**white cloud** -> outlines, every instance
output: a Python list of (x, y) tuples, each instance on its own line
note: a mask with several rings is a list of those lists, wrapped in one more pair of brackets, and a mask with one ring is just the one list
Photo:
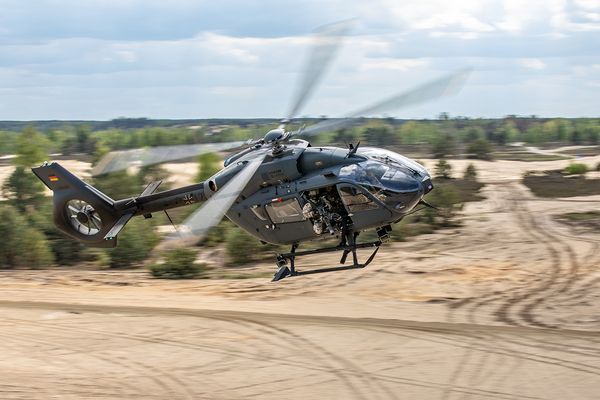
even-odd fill
[(401, 71), (405, 71), (419, 67), (426, 66), (430, 64), (430, 60), (425, 58), (411, 59), (380, 58), (374, 59), (367, 59), (366, 61), (362, 62), (359, 68), (364, 71), (375, 70), (384, 70)]
[[(529, 103), (506, 101), (515, 97), (531, 99), (536, 93), (526, 93), (522, 83), (535, 76), (537, 88), (550, 81), (554, 90), (572, 94), (584, 87), (590, 92), (583, 107), (591, 110), (600, 100), (600, 93), (590, 91), (588, 82), (597, 80), (600, 61), (596, 33), (600, 27), (600, 0), (455, 0), (374, 0), (370, 2), (344, 0), (310, 1), (283, 7), (270, 0), (251, 4), (229, 0), (220, 3), (177, 0), (175, 4), (149, 0), (70, 2), (66, 0), (41, 1), (35, 8), (26, 2), (7, 0), (10, 4), (0, 16), (0, 69), (1, 119), (100, 117), (121, 115), (226, 117), (281, 116), (304, 64), (311, 38), (306, 33), (316, 26), (351, 16), (359, 16), (356, 27), (304, 113), (338, 115), (369, 102), (465, 66), (475, 66), (477, 78), (469, 82), (473, 92), (487, 82), (485, 108), (478, 95), (434, 104), (467, 116), (474, 111), (530, 114)], [(536, 102), (536, 113), (560, 115), (560, 97), (551, 103), (540, 97)], [(406, 111), (403, 116), (433, 116), (440, 110), (428, 105)], [(510, 95), (503, 86), (507, 81), (511, 82)], [(252, 14), (252, 19), (240, 18)]]
[(542, 70), (546, 68), (546, 65), (542, 60), (533, 58), (526, 58), (522, 59), (519, 59), (518, 62), (523, 67), (535, 70)]

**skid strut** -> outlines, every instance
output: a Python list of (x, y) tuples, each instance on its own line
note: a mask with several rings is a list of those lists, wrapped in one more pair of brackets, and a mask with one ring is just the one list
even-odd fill
[[(277, 254), (277, 263), (278, 269), (271, 281), (278, 281), (289, 276), (296, 276), (313, 274), (337, 271), (364, 268), (371, 263), (377, 253), (384, 238), (380, 234), (380, 240), (363, 243), (355, 243), (358, 233), (350, 232), (345, 235), (338, 246), (311, 250), (297, 251), (298, 244), (293, 244), (289, 253)], [(348, 254), (352, 254), (353, 265), (342, 265), (334, 267), (321, 268), (312, 270), (300, 271), (296, 270), (295, 263), (295, 258), (306, 255), (332, 252), (343, 251), (340, 264), (345, 264)], [(376, 247), (374, 251), (364, 263), (359, 263), (356, 251), (359, 249)]]

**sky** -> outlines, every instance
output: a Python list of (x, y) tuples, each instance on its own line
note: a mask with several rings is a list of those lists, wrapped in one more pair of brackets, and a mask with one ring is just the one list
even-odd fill
[(445, 111), (452, 116), (499, 117), (512, 114), (551, 117), (600, 116), (600, 0), (371, 0), (367, 1), (187, 0), (0, 0), (0, 120), (76, 119), (105, 120), (120, 117), (176, 118), (279, 118), (287, 115), (311, 45), (311, 32), (323, 25), (351, 18), (353, 28), (317, 90), (299, 114), (303, 116), (342, 116), (375, 102), (451, 72), (467, 67), (474, 69), (462, 90), (456, 95), (386, 113), (397, 118), (432, 118)]

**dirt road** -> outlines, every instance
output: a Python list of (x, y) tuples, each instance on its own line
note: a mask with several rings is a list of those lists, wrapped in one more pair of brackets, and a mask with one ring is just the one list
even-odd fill
[(526, 328), (505, 328), (466, 324), (428, 323), (394, 320), (342, 318), (142, 307), (75, 306), (70, 304), (2, 301), (0, 327), (2, 357), (0, 361), (0, 391), (3, 399), (151, 399), (233, 399), (240, 398), (281, 399), (332, 398), (355, 399), (535, 399), (596, 399), (600, 380), (600, 336), (595, 333)]
[[(486, 200), (465, 206), (462, 226), (383, 247), (374, 263), (364, 270), (321, 276), (308, 276), (271, 283), (265, 274), (274, 272), (274, 265), (268, 262), (237, 271), (264, 275), (256, 278), (173, 281), (152, 280), (144, 270), (115, 271), (68, 268), (43, 271), (0, 271), (0, 399), (244, 399), (248, 398), (325, 399), (598, 399), (600, 384), (600, 233), (563, 224), (554, 217), (565, 212), (599, 210), (600, 196), (565, 199), (538, 199), (519, 182), (519, 163), (481, 163), (477, 165), (487, 183), (483, 190)], [(337, 264), (337, 256), (317, 255), (302, 261), (302, 268)], [(540, 170), (559, 162), (537, 163)]]

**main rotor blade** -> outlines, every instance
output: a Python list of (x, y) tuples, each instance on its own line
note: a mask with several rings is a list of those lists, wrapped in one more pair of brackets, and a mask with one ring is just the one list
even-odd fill
[(358, 117), (376, 114), (392, 110), (397, 110), (409, 106), (437, 98), (457, 93), (461, 89), (471, 71), (466, 69), (427, 83), (417, 87), (411, 90), (388, 98), (372, 105), (356, 111), (343, 118), (322, 121), (299, 132), (300, 135), (304, 135), (311, 136), (324, 131), (328, 131), (342, 128), (350, 125), (354, 123)]
[(92, 175), (94, 176), (126, 169), (131, 166), (144, 166), (178, 160), (193, 157), (202, 153), (225, 151), (235, 149), (247, 143), (243, 141), (232, 142), (201, 144), (162, 146), (142, 148), (111, 152), (104, 156), (92, 170)]
[(246, 166), (239, 172), (226, 184), (220, 189), (205, 203), (189, 217), (185, 220), (181, 226), (178, 234), (174, 234), (167, 238), (168, 242), (166, 246), (183, 244), (188, 245), (192, 245), (196, 243), (205, 236), (209, 229), (218, 224), (244, 189), (262, 163), (268, 152), (265, 152), (257, 158), (248, 162)]
[(319, 81), (323, 76), (327, 68), (333, 59), (339, 48), (343, 38), (349, 31), (353, 22), (350, 19), (321, 27), (315, 33), (313, 46), (304, 69), (304, 73), (297, 89), (292, 106), (287, 116), (287, 121), (296, 117), (316, 87)]

